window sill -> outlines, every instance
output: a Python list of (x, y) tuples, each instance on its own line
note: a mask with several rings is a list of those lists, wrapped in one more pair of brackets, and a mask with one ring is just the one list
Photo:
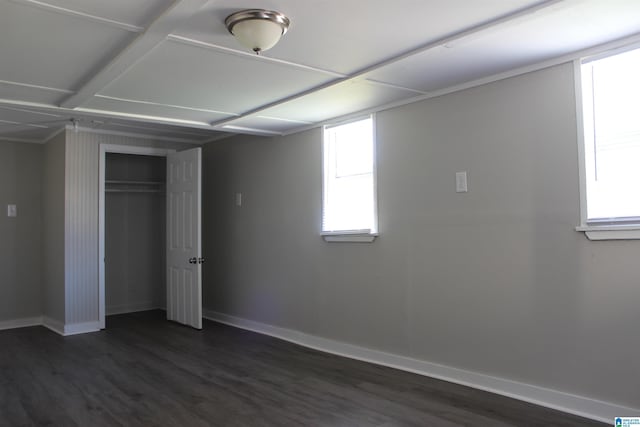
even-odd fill
[(609, 240), (640, 240), (640, 224), (636, 225), (604, 225), (600, 226), (590, 225), (576, 227), (576, 231), (584, 232), (587, 238), (592, 241)]
[(322, 232), (321, 235), (323, 239), (327, 242), (334, 243), (371, 243), (375, 240), (378, 235), (377, 233), (359, 232), (353, 232), (344, 231), (340, 232)]

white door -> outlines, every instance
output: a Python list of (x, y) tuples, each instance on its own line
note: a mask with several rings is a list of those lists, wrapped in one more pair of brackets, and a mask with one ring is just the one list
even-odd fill
[(167, 319), (191, 326), (198, 329), (202, 329), (202, 297), (201, 284), (202, 272), (201, 235), (201, 148), (196, 148), (167, 155)]

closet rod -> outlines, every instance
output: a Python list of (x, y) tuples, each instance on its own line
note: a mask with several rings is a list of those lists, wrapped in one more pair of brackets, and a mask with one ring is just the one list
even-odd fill
[(137, 181), (117, 180), (105, 180), (105, 184), (124, 185), (164, 185), (165, 183), (166, 182), (160, 181)]
[(105, 189), (105, 192), (122, 193), (154, 193), (163, 194), (166, 193), (162, 190), (158, 190), (138, 189)]

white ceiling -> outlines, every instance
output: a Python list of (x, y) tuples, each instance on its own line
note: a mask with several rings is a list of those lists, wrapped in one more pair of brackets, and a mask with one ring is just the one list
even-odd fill
[[(272, 135), (289, 133), (347, 115), (432, 96), (484, 81), (516, 69), (521, 70), (619, 39), (640, 40), (640, 0), (396, 0), (392, 2), (364, 0), (254, 0), (240, 6), (236, 0), (0, 0), (0, 138), (40, 143), (73, 119), (80, 126), (108, 131), (150, 135), (178, 141), (202, 143), (237, 133)], [(258, 57), (240, 46), (224, 27), (224, 17), (243, 8), (262, 8), (280, 11), (291, 19), (290, 32), (271, 50)]]

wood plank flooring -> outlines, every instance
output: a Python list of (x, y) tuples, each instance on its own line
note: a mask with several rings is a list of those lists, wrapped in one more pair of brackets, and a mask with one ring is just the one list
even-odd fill
[(319, 352), (276, 339), (207, 321), (202, 332), (164, 321), (164, 312), (154, 311), (108, 317), (106, 331), (63, 338), (41, 326), (0, 332), (0, 426), (46, 425), (63, 426), (420, 426), (596, 426), (606, 425), (511, 399), (434, 379)]

